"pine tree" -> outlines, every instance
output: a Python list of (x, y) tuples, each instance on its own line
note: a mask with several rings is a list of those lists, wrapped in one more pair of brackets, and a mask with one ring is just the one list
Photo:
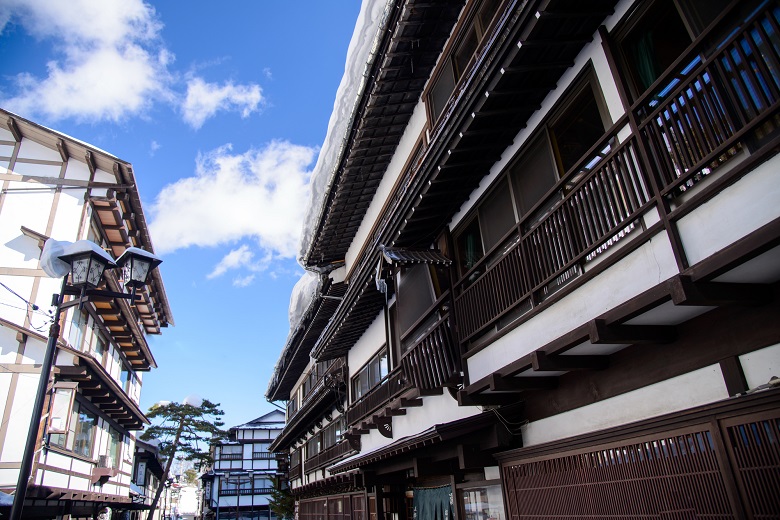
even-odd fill
[(140, 437), (145, 441), (157, 440), (160, 454), (166, 459), (165, 467), (149, 511), (147, 519), (152, 519), (166, 482), (173, 462), (177, 455), (182, 455), (185, 460), (194, 461), (199, 466), (212, 463), (210, 447), (226, 436), (226, 432), (219, 428), (225, 424), (221, 420), (224, 412), (219, 409), (219, 405), (206, 400), (188, 397), (183, 404), (175, 403), (156, 404), (150, 408), (147, 417), (155, 423), (148, 427)]
[(274, 512), (279, 520), (290, 520), (294, 518), (295, 506), (295, 499), (291, 494), (288, 489), (282, 489), (277, 478), (272, 478), (273, 486), (272, 490), (270, 494), (269, 505), (270, 509)]

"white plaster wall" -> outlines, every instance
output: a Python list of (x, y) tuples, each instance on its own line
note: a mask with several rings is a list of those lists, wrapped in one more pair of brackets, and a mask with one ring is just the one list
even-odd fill
[[(16, 330), (0, 325), (0, 364), (6, 365), (15, 363), (19, 345), (16, 339)], [(0, 394), (3, 396), (7, 395), (7, 391)], [(0, 373), (2, 375), (6, 375), (6, 373)]]
[(516, 328), (467, 360), (470, 380), (474, 382), (492, 373), (505, 365), (507, 361), (517, 359), (533, 351), (564, 334), (678, 273), (677, 266), (669, 243), (664, 233), (644, 244), (621, 261), (553, 305)]
[(425, 105), (420, 101), (415, 108), (405, 130), (403, 135), (382, 179), (378, 188), (345, 257), (345, 264), (348, 270), (351, 270), (357, 257), (364, 246), (371, 230), (402, 172), (407, 160), (411, 154), (426, 124), (426, 116)]
[(374, 355), (385, 342), (386, 338), (385, 334), (384, 311), (380, 312), (368, 328), (353, 346), (348, 353), (348, 363), (350, 378)]
[(446, 390), (441, 396), (429, 396), (423, 397), (423, 406), (407, 408), (406, 415), (392, 417), (393, 439), (389, 439), (383, 436), (376, 430), (370, 430), (369, 434), (361, 436), (361, 452), (358, 456), (363, 456), (408, 436), (414, 435), (422, 432), (437, 424), (443, 424), (475, 415), (482, 411), (477, 407), (460, 407)]
[(17, 160), (24, 159), (33, 159), (57, 162), (61, 163), (62, 159), (59, 153), (56, 149), (50, 148), (33, 141), (29, 139), (23, 138), (19, 150)]
[(678, 221), (678, 228), (686, 254), (691, 265), (701, 261), (760, 227), (780, 217), (780, 157), (776, 156), (760, 166), (685, 217)]
[(711, 365), (674, 378), (586, 406), (524, 425), (522, 434), (524, 446), (531, 446), (591, 432), (678, 411), (724, 399), (729, 397), (719, 365)]
[[(0, 286), (0, 314), (4, 319), (21, 326), (25, 326), (25, 318), (27, 314), (27, 305), (25, 301), (29, 301), (32, 289), (34, 279), (30, 277), (20, 276), (10, 276), (0, 275), (0, 280), (6, 287)], [(42, 320), (37, 317), (35, 324), (39, 324)], [(0, 266), (7, 265), (0, 263)]]
[[(24, 352), (21, 363), (24, 364), (42, 364), (45, 353), (46, 346), (46, 342), (31, 336), (28, 336), (25, 346)], [(31, 374), (28, 376), (33, 377), (37, 380), (38, 376)]]
[(32, 408), (36, 393), (39, 375), (21, 373), (18, 377), (15, 399), (12, 404), (5, 441), (0, 452), (0, 461), (20, 463), (25, 446), (27, 433), (29, 428)]
[(51, 232), (51, 236), (57, 240), (64, 240), (72, 242), (87, 237), (88, 228), (86, 225), (80, 234), (79, 231), (79, 226), (82, 220), (84, 209), (84, 199), (85, 191), (80, 189), (78, 190), (63, 190), (60, 195), (57, 205)]
[(772, 346), (740, 356), (739, 359), (749, 388), (755, 388), (761, 385), (767, 384), (772, 377), (776, 377), (780, 378), (780, 343)]
[[(11, 157), (13, 153), (15, 147), (11, 144), (0, 144), (0, 157)], [(7, 162), (4, 162), (4, 165), (7, 165)], [(3, 138), (1, 137), (0, 137), (1, 140)]]

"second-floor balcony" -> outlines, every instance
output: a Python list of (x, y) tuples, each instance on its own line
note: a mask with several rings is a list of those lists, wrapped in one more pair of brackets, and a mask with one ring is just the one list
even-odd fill
[[(576, 163), (518, 223), (455, 284), (453, 301), (459, 340), (465, 349), (485, 342), (495, 332), (529, 312), (588, 269), (588, 263), (621, 243), (629, 235), (646, 241), (659, 229), (645, 226), (641, 219), (652, 207), (662, 215), (662, 220), (674, 220), (714, 195), (761, 162), (777, 147), (780, 103), (780, 8), (768, 1), (742, 20), (738, 15), (739, 3), (732, 4), (733, 16), (725, 16), (696, 39), (676, 61)], [(700, 195), (689, 197), (694, 186)]]
[(412, 388), (407, 378), (403, 372), (399, 367), (390, 372), (386, 378), (357, 401), (351, 404), (346, 413), (346, 422), (348, 426), (353, 426), (358, 424), (381, 408), (388, 405), (392, 399), (398, 397), (407, 390)]
[(461, 377), (461, 358), (457, 344), (453, 339), (451, 319), (449, 310), (451, 306), (450, 294), (447, 290), (418, 321), (421, 326), (414, 327), (401, 338), (402, 344), (411, 343), (410, 347), (406, 350), (401, 359), (402, 372), (413, 387), (423, 391), (441, 388), (459, 382)]

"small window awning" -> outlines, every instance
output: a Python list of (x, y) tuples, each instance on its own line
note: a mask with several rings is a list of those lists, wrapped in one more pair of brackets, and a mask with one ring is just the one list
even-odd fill
[(356, 469), (407, 453), (425, 447), (460, 437), (491, 426), (495, 424), (496, 418), (492, 413), (484, 412), (479, 414), (448, 423), (437, 424), (417, 434), (401, 438), (381, 448), (369, 453), (356, 455), (328, 468), (329, 473), (336, 474)]
[(431, 264), (448, 266), (452, 264), (452, 260), (448, 258), (436, 249), (418, 249), (396, 248), (380, 247), (384, 260), (387, 264), (394, 265), (403, 266), (419, 264)]

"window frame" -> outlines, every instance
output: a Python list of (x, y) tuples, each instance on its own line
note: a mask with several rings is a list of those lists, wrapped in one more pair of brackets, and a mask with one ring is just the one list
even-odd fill
[[(505, 8), (506, 0), (490, 0), (486, 2), (473, 0), (462, 9), (466, 16), (461, 16), (452, 34), (456, 36), (450, 39), (442, 52), (438, 63), (424, 89), (421, 97), (425, 102), (427, 118), (431, 128), (435, 127), (449, 101), (462, 79), (473, 66), (477, 56), (483, 47), (485, 35), (490, 33), (496, 23), (498, 16)], [(452, 89), (438, 111), (434, 109), (433, 95), (440, 81), (447, 72), (452, 79)], [(477, 36), (475, 48), (460, 70), (456, 66), (456, 57), (473, 27)], [(486, 23), (479, 15), (483, 13), (482, 8), (488, 9), (491, 5), (496, 9)]]
[[(368, 359), (364, 365), (354, 373), (350, 379), (350, 402), (354, 403), (366, 396), (375, 388), (381, 385), (389, 377), (390, 369), (389, 349), (386, 343)], [(356, 396), (357, 393), (355, 383), (360, 381), (360, 377), (364, 372), (369, 381), (365, 391), (361, 391), (360, 396)], [(371, 384), (370, 375), (371, 377), (371, 364), (376, 361), (380, 377), (374, 384)], [(384, 353), (385, 363), (385, 372), (382, 376), (381, 365), (382, 352)]]
[[(582, 93), (589, 89), (594, 98), (603, 130), (599, 140), (613, 124), (593, 63), (588, 61), (555, 103), (533, 132), (527, 138), (519, 149), (475, 203), (461, 221), (452, 229), (452, 238), (455, 249), (454, 259), (458, 276), (457, 285), (461, 284), (464, 278), (475, 279), (482, 273), (473, 271), (476, 266), (484, 264), (485, 257), (491, 258), (486, 265), (492, 264), (494, 260), (503, 256), (502, 244), (506, 243), (506, 237), (517, 232), (520, 226), (527, 227), (544, 216), (548, 209), (544, 202), (561, 187), (561, 181), (574, 170), (574, 166), (568, 171), (562, 171), (562, 161), (556, 152), (552, 132), (553, 127), (562, 121)], [(555, 180), (544, 193), (532, 204), (527, 208), (522, 208), (513, 176), (519, 164), (531, 158), (531, 154), (537, 151), (537, 147), (541, 147), (549, 157)], [(485, 244), (481, 208), (499, 189), (510, 189), (515, 218), (515, 222), (500, 240), (489, 249), (485, 250)], [(464, 269), (459, 249), (461, 236), (476, 222), (482, 253), (472, 268)]]

